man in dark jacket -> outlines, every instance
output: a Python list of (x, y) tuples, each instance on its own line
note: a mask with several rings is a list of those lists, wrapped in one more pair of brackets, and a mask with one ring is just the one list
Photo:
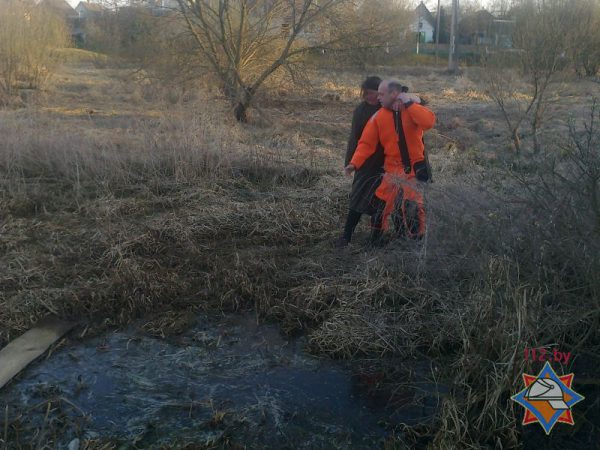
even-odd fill
[[(353, 233), (363, 214), (372, 215), (377, 211), (373, 201), (375, 192), (382, 178), (384, 157), (383, 148), (380, 144), (374, 154), (355, 173), (351, 192), (349, 196), (349, 209), (343, 234), (336, 242), (336, 247), (344, 247), (350, 243)], [(357, 106), (353, 113), (352, 124), (345, 157), (344, 166), (348, 165), (353, 157), (364, 128), (371, 116), (380, 109), (380, 104), (377, 97), (378, 87), (382, 80), (376, 76), (370, 76), (361, 85), (363, 101)]]

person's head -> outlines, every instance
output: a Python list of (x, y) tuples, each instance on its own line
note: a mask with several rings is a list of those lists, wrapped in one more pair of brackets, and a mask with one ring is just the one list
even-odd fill
[(369, 104), (374, 105), (378, 105), (378, 87), (382, 80), (376, 76), (369, 76), (364, 81), (361, 86), (361, 93), (363, 100)]
[(391, 108), (399, 93), (403, 91), (403, 86), (399, 80), (393, 78), (384, 80), (380, 84), (378, 90), (378, 97), (379, 101), (383, 107), (387, 108)]

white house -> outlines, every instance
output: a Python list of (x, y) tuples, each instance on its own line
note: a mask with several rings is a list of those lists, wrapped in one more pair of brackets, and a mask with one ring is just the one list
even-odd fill
[(426, 43), (434, 42), (435, 22), (434, 17), (422, 1), (416, 8), (414, 12), (414, 18), (409, 28), (412, 33), (419, 33), (419, 42)]

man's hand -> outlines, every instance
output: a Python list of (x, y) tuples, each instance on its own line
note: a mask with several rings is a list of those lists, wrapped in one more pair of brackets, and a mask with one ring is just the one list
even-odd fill
[(353, 164), (349, 164), (344, 168), (344, 172), (348, 177), (352, 176), (352, 175), (356, 169), (356, 168)]
[(419, 96), (415, 94), (400, 92), (397, 97), (396, 100), (392, 106), (392, 110), (397, 111), (401, 111), (405, 103), (411, 102), (420, 104), (421, 100)]

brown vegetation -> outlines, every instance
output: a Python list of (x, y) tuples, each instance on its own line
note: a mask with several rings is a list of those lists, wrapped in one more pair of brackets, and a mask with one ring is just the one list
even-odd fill
[[(435, 361), (439, 371), (431, 375), (451, 386), (434, 426), (414, 430), (413, 436), (426, 436), (432, 448), (518, 447), (520, 440), (519, 413), (510, 400), (527, 365), (522, 357), (523, 346), (562, 345), (597, 358), (600, 286), (598, 279), (598, 132), (589, 121), (599, 119), (597, 108), (590, 117), (585, 85), (565, 83), (574, 100), (556, 103), (557, 113), (576, 115), (569, 135), (569, 124), (557, 121), (552, 129), (565, 145), (548, 147), (544, 157), (527, 154), (520, 158), (507, 151), (499, 114), (484, 93), (477, 69), (453, 78), (431, 69), (372, 69), (384, 76), (395, 75), (428, 98), (438, 117), (438, 126), (426, 137), (436, 176), (426, 195), (430, 220), (427, 238), (422, 242), (393, 241), (382, 251), (360, 246), (367, 229), (359, 230), (356, 246), (340, 253), (330, 246), (340, 229), (350, 182), (341, 175), (343, 148), (361, 74), (314, 71), (312, 91), (299, 95), (292, 91), (260, 98), (261, 112), (254, 125), (241, 125), (228, 118), (228, 103), (199, 91), (174, 92), (147, 81), (132, 83), (125, 70), (95, 68), (92, 63), (80, 62), (66, 68), (43, 108), (0, 112), (0, 211), (0, 267), (0, 343), (5, 343), (48, 314), (78, 319), (99, 331), (160, 310), (176, 315), (177, 320), (152, 321), (147, 330), (159, 336), (162, 328), (186, 326), (181, 318), (200, 310), (254, 309), (265, 319), (276, 320), (284, 330), (306, 332), (314, 352), (341, 358), (425, 357)], [(576, 413), (589, 432), (598, 431), (592, 409), (586, 414), (585, 406)], [(398, 434), (398, 446), (412, 434)]]
[[(432, 361), (431, 379), (449, 386), (433, 422), (416, 427), (396, 426), (384, 448), (518, 448), (526, 437), (510, 395), (519, 388), (521, 374), (538, 368), (522, 358), (523, 348), (558, 345), (588, 359), (575, 359), (576, 380), (593, 377), (600, 347), (600, 173), (597, 82), (577, 75), (596, 75), (597, 42), (592, 32), (598, 11), (586, 0), (565, 12), (565, 2), (516, 2), (518, 51), (493, 54), (484, 68), (473, 67), (454, 77), (428, 66), (410, 67), (404, 55), (394, 54), (398, 65), (377, 66), (373, 49), (385, 44), (390, 22), (364, 12), (355, 30), (340, 29), (330, 43), (361, 34), (361, 27), (376, 20), (378, 33), (345, 42), (354, 47), (352, 53), (336, 47), (336, 57), (360, 60), (372, 75), (395, 76), (425, 97), (437, 115), (437, 126), (425, 137), (434, 167), (434, 183), (427, 188), (428, 232), (423, 242), (392, 241), (382, 250), (363, 246), (367, 230), (360, 228), (355, 245), (341, 252), (332, 248), (345, 212), (349, 182), (340, 172), (351, 110), (357, 101), (363, 72), (330, 69), (330, 54), (298, 58), (315, 45), (304, 32), (358, 11), (338, 9), (317, 15), (318, 3), (307, 0), (285, 28), (285, 2), (276, 2), (266, 18), (254, 13), (257, 2), (238, 2), (239, 9), (189, 10), (187, 17), (156, 17), (143, 8), (127, 8), (89, 25), (87, 44), (112, 55), (57, 49), (65, 35), (62, 25), (15, 7), (0, 11), (0, 102), (28, 107), (0, 112), (0, 344), (4, 344), (49, 314), (79, 321), (86, 335), (146, 317), (146, 332), (156, 337), (182, 331), (198, 311), (254, 310), (263, 319), (277, 322), (285, 333), (306, 333), (312, 352), (336, 358), (367, 359), (378, 368), (400, 358)], [(74, 406), (61, 396), (32, 408), (45, 411), (44, 429), (19, 436), (19, 418), (4, 417), (3, 445), (57, 446), (61, 425), (52, 421)], [(598, 426), (598, 402), (585, 402), (577, 410), (578, 428), (566, 429), (552, 445), (590, 447)], [(57, 85), (34, 102), (24, 94), (21, 102), (12, 101), (20, 88), (40, 87), (59, 59), (69, 62), (56, 76)], [(109, 442), (89, 440), (83, 448), (113, 448)], [(594, 381), (576, 388), (597, 395)], [(250, 124), (239, 124), (230, 115), (233, 101), (238, 119), (249, 119)], [(214, 424), (227, 420), (225, 412), (214, 410)], [(297, 74), (312, 82), (290, 87)], [(403, 383), (384, 370), (385, 383)], [(590, 39), (577, 47), (584, 29)], [(574, 32), (582, 14), (590, 17)], [(275, 40), (267, 30), (283, 29)], [(203, 58), (186, 58), (199, 49)]]

